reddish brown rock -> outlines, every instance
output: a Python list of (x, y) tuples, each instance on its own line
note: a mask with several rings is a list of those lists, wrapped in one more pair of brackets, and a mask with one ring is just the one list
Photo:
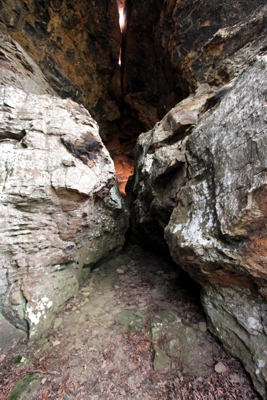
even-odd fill
[(67, 0), (45, 1), (28, 1), (17, 0), (16, 2), (4, 0), (0, 5), (0, 30), (4, 33), (9, 33), (27, 52), (39, 66), (54, 90), (63, 98), (69, 97), (85, 106), (103, 127), (103, 137), (107, 123), (120, 118), (120, 112), (113, 99), (109, 94), (109, 87), (113, 72), (117, 65), (121, 43), (121, 34), (120, 30), (117, 4), (116, 0), (106, 2), (96, 1)]
[(126, 103), (132, 115), (136, 114), (145, 127), (151, 129), (157, 118), (162, 118), (164, 114), (189, 93), (194, 93), (197, 88), (203, 84), (216, 88), (225, 84), (240, 73), (246, 66), (249, 60), (262, 51), (266, 45), (266, 29), (267, 9), (265, 0), (248, 1), (244, 0), (233, 2), (229, 0), (208, 2), (204, 0), (193, 2), (189, 0), (168, 0), (164, 2), (157, 0), (145, 3), (140, 0), (130, 0), (128, 4), (128, 18), (127, 33), (123, 58), (123, 88)]

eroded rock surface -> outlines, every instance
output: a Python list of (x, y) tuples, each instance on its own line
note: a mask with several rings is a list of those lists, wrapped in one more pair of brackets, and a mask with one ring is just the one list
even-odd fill
[[(20, 71), (21, 81), (10, 79), (11, 86), (2, 85), (0, 89), (0, 114), (1, 118), (0, 131), (0, 186), (1, 198), (0, 221), (0, 297), (2, 314), (16, 327), (30, 333), (31, 337), (39, 334), (48, 327), (55, 311), (68, 299), (77, 293), (80, 284), (88, 275), (91, 266), (102, 258), (107, 257), (122, 247), (127, 223), (123, 203), (117, 188), (114, 165), (99, 136), (97, 124), (84, 107), (68, 99), (64, 100), (48, 94), (38, 94), (38, 82), (45, 82), (39, 70), (28, 89), (32, 94), (17, 88), (21, 82), (22, 88), (27, 88), (27, 74), (33, 75), (38, 68), (12, 40), (7, 41), (12, 51), (16, 48), (17, 63), (9, 62), (14, 71)], [(50, 89), (47, 84), (39, 89), (46, 92)], [(13, 56), (6, 52), (5, 57), (8, 62)]]
[(0, 50), (1, 54), (0, 61), (0, 81), (1, 85), (10, 85), (12, 86), (30, 93), (39, 94), (47, 94), (56, 95), (56, 92), (52, 88), (37, 65), (33, 60), (11, 36), (3, 34), (0, 34)]
[[(138, 164), (135, 186), (135, 208), (136, 224), (151, 237), (155, 237), (154, 228), (155, 224), (165, 232), (165, 239), (175, 261), (188, 271), (193, 278), (201, 284), (203, 289), (202, 300), (210, 322), (210, 328), (233, 354), (240, 358), (251, 375), (256, 388), (264, 397), (267, 374), (266, 366), (267, 362), (266, 349), (267, 344), (266, 327), (267, 315), (266, 292), (266, 204), (266, 99), (267, 57), (263, 56), (256, 58), (233, 84), (214, 94), (206, 94), (189, 98), (178, 105), (158, 124), (149, 132), (140, 136), (137, 146)], [(220, 102), (214, 107), (216, 99)]]
[(53, 88), (61, 98), (69, 97), (85, 106), (99, 123), (102, 122), (103, 134), (108, 123), (120, 118), (120, 112), (113, 98), (109, 93), (109, 89), (113, 92), (120, 93), (120, 86), (114, 85), (121, 43), (121, 36), (117, 4), (116, 0), (106, 1), (83, 1), (79, 0), (73, 1), (67, 0), (41, 1), (19, 0), (15, 1), (3, 0), (0, 5), (0, 31), (6, 34), (10, 34), (27, 52), (39, 66)]
[(267, 9), (265, 0), (242, 0), (237, 2), (216, 0), (209, 2), (202, 0), (198, 1), (184, 0), (155, 0), (145, 3), (141, 0), (130, 0), (128, 4), (128, 14), (127, 35), (123, 59), (123, 90), (125, 103), (132, 114), (136, 113), (146, 129), (151, 129), (156, 122), (177, 103), (203, 85), (213, 88), (224, 85), (243, 70), (251, 59), (266, 48), (266, 27)]

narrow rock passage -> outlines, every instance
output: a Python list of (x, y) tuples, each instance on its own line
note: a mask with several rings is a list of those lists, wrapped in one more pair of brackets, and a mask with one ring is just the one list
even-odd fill
[[(25, 397), (13, 397), (21, 399), (88, 399), (92, 400), (127, 399), (259, 399), (258, 395), (253, 391), (249, 379), (239, 363), (234, 359), (227, 356), (220, 346), (207, 331), (205, 318), (192, 283), (171, 261), (157, 255), (153, 255), (136, 246), (128, 246), (124, 253), (93, 271), (90, 279), (81, 290), (78, 296), (74, 298), (58, 313), (51, 330), (45, 333), (42, 338), (32, 343), (19, 343), (13, 347), (9, 353), (0, 352), (2, 399), (7, 399), (14, 387), (14, 383), (19, 381), (28, 374), (36, 374), (34, 384), (22, 388)], [(16, 366), (12, 363), (17, 356), (21, 356)]]

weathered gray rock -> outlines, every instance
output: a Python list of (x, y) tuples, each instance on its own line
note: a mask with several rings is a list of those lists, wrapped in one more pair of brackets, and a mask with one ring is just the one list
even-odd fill
[(133, 332), (135, 332), (142, 329), (148, 317), (147, 313), (143, 311), (123, 310), (115, 316), (115, 322), (125, 327), (129, 330)]
[(1, 85), (9, 85), (25, 91), (28, 93), (41, 94), (50, 94), (54, 95), (56, 94), (45, 78), (40, 69), (30, 56), (26, 53), (18, 43), (9, 36), (2, 33), (0, 33), (0, 49), (1, 53), (0, 64), (0, 81)]
[(0, 266), (0, 309), (5, 318), (18, 328), (28, 332), (31, 337), (38, 335), (50, 325), (54, 312), (68, 299), (76, 294), (79, 287), (90, 271), (90, 266), (104, 257), (108, 257), (122, 247), (127, 220), (122, 199), (117, 188), (114, 165), (100, 138), (97, 125), (84, 107), (68, 99), (64, 100), (44, 93), (53, 93), (38, 68), (27, 55), (12, 39), (1, 36), (0, 44), (3, 54), (0, 65), (3, 75), (0, 90)]
[(200, 117), (206, 109), (208, 100), (213, 94), (204, 94), (195, 97), (189, 98), (181, 102), (164, 117), (161, 122), (157, 123), (153, 129), (146, 133), (141, 134), (138, 139), (136, 149), (136, 166), (134, 186), (134, 197), (132, 218), (134, 230), (137, 228), (137, 236), (140, 237), (141, 233), (144, 232), (151, 241), (156, 241), (158, 245), (164, 247), (163, 238), (163, 230), (168, 223), (173, 209), (177, 203), (177, 196), (186, 179), (185, 156), (185, 145), (182, 139), (188, 135), (191, 131), (192, 126), (196, 124)]
[(166, 344), (166, 353), (171, 357), (178, 357), (181, 368), (183, 371), (191, 376), (204, 376), (210, 373), (214, 358), (214, 350), (211, 344), (203, 338), (202, 334), (198, 334), (190, 327), (180, 323), (172, 328), (172, 337)]
[(154, 345), (154, 351), (155, 351), (154, 355), (153, 366), (154, 370), (163, 370), (170, 367), (170, 358), (156, 345)]
[(240, 287), (224, 287), (218, 285), (214, 286), (207, 286), (202, 293), (202, 302), (209, 321), (209, 328), (212, 333), (218, 337), (228, 351), (240, 359), (249, 373), (256, 388), (263, 397), (266, 398), (265, 388), (266, 384), (267, 368), (266, 347), (267, 343), (267, 332), (266, 328), (267, 318), (267, 305), (261, 296), (255, 294), (248, 289)]
[(67, 299), (76, 294), (85, 269), (113, 251), (121, 248), (124, 241), (125, 224), (122, 200), (117, 189), (113, 163), (98, 134), (98, 126), (84, 108), (69, 100), (64, 100), (46, 95), (32, 95), (11, 87), (1, 89), (0, 163), (1, 179), (0, 249), (1, 253), (1, 294), (2, 312), (13, 324), (25, 330), (30, 329), (30, 337), (38, 334), (49, 325), (53, 314)]
[[(254, 385), (262, 396), (266, 396), (267, 358), (265, 352), (267, 341), (265, 329), (267, 317), (267, 278), (266, 267), (267, 247), (266, 234), (267, 212), (266, 204), (267, 136), (266, 100), (267, 84), (267, 56), (256, 57), (235, 82), (216, 93), (208, 93), (189, 98), (173, 109), (149, 132), (140, 136), (137, 146), (137, 169), (134, 188), (135, 198), (134, 205), (136, 227), (155, 238), (155, 224), (164, 232), (164, 236), (174, 260), (184, 268), (203, 288), (202, 300), (209, 319), (209, 329), (219, 337), (232, 354), (240, 358), (253, 379)], [(185, 120), (185, 111), (188, 116)]]
[(0, 347), (3, 348), (12, 346), (13, 342), (17, 341), (26, 337), (26, 335), (25, 331), (16, 328), (0, 314), (0, 333), (1, 331), (0, 340)]
[(153, 321), (150, 323), (149, 330), (149, 338), (152, 342), (156, 342), (162, 337), (163, 331), (163, 325), (161, 321)]

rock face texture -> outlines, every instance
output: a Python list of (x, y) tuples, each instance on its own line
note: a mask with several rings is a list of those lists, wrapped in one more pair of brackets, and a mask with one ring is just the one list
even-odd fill
[(219, 86), (224, 84), (243, 70), (247, 65), (248, 61), (266, 45), (266, 24), (267, 10), (265, 1), (257, 0), (252, 2), (245, 0), (234, 2), (228, 0), (208, 2), (204, 0), (193, 2), (188, 0), (168, 1), (163, 6), (160, 20), (155, 33), (157, 37), (157, 44), (162, 46), (165, 60), (170, 60), (173, 68), (179, 72), (188, 85), (191, 93), (202, 83), (212, 86)]
[[(29, 331), (30, 337), (38, 335), (48, 326), (55, 311), (68, 299), (77, 293), (80, 284), (88, 275), (91, 266), (104, 257), (108, 257), (122, 247), (127, 226), (123, 204), (117, 188), (114, 165), (100, 138), (97, 125), (85, 108), (69, 99), (63, 100), (58, 97), (38, 93), (38, 82), (43, 80), (40, 69), (35, 80), (34, 73), (37, 67), (11, 39), (7, 39), (7, 48), (5, 54), (7, 73), (11, 74), (8, 62), (11, 58), (10, 49), (17, 55), (17, 62), (11, 65), (14, 72), (20, 71), (21, 78), (13, 82), (15, 87), (2, 85), (0, 89), (0, 169), (1, 173), (0, 186), (1, 205), (0, 212), (0, 292), (1, 310), (4, 317), (19, 329)], [(31, 75), (32, 83), (29, 87), (35, 93), (27, 93), (15, 86), (24, 87), (28, 75)], [(41, 87), (39, 92), (52, 92), (47, 84)]]
[[(267, 9), (265, 1), (250, 2), (246, 1), (233, 2), (227, 1), (155, 1), (143, 6), (139, 0), (131, 0), (129, 4), (128, 25), (124, 59), (123, 91), (129, 114), (137, 115), (149, 132), (140, 136), (136, 148), (136, 171), (134, 191), (133, 231), (136, 237), (142, 235), (141, 242), (157, 243), (156, 247), (164, 249), (167, 244), (175, 261), (186, 269), (202, 286), (202, 301), (210, 320), (210, 328), (233, 354), (240, 358), (249, 372), (258, 391), (266, 397), (266, 324), (265, 208), (264, 204), (265, 178), (264, 134), (266, 114), (264, 105), (266, 101), (262, 82), (266, 81), (265, 59), (261, 59), (243, 75), (236, 88), (230, 89), (234, 79), (240, 75), (255, 56), (266, 54), (267, 34), (266, 27)], [(166, 111), (170, 112), (151, 129), (156, 118), (162, 118)], [(192, 95), (170, 110), (179, 100), (186, 97)]]
[[(209, 328), (233, 354), (241, 359), (250, 374), (259, 393), (266, 397), (267, 363), (267, 333), (266, 329), (267, 317), (266, 288), (267, 278), (266, 259), (267, 255), (266, 238), (266, 181), (267, 162), (266, 158), (267, 122), (266, 116), (267, 70), (267, 55), (256, 58), (234, 83), (217, 92), (189, 98), (176, 106), (149, 132), (141, 135), (137, 144), (137, 170), (135, 186), (135, 208), (136, 222), (145, 232), (154, 234), (155, 221), (164, 232), (164, 236), (173, 258), (202, 286), (202, 301), (210, 323)], [(215, 106), (215, 100), (222, 98)]]
[(156, 122), (160, 118), (176, 104), (190, 93), (194, 93), (199, 86), (204, 84), (213, 87), (222, 86), (244, 69), (249, 61), (266, 46), (266, 27), (267, 9), (265, 0), (257, 0), (253, 1), (243, 0), (236, 2), (228, 0), (215, 0), (211, 2), (203, 0), (196, 1), (188, 0), (156, 0), (145, 3), (141, 0), (129, 0), (127, 4), (128, 14), (127, 32), (123, 58), (123, 87), (124, 99), (130, 114), (137, 115), (146, 129), (151, 129)]
[[(80, 101), (101, 125), (101, 137), (106, 140), (115, 161), (123, 192), (126, 178), (133, 172), (132, 147), (140, 131), (152, 129), (138, 139), (134, 197), (133, 223), (135, 231), (144, 235), (163, 249), (169, 248), (173, 257), (202, 287), (202, 301), (210, 322), (209, 327), (232, 353), (242, 359), (258, 391), (266, 398), (267, 357), (266, 352), (266, 302), (267, 298), (266, 253), (266, 85), (267, 8), (265, 0), (214, 1), (166, 0), (126, 1), (127, 31), (120, 33), (117, 1), (21, 0), (2, 0), (0, 4), (0, 30), (13, 38), (0, 38), (1, 106), (0, 144), (1, 192), (1, 282), (0, 292), (3, 315), (11, 322), (31, 335), (37, 335), (48, 325), (52, 314), (66, 299), (77, 291), (91, 264), (121, 247), (125, 228), (123, 205), (116, 189), (113, 164), (98, 134), (97, 126), (84, 107), (72, 101)], [(122, 66), (117, 65), (122, 45)], [(23, 47), (36, 63), (22, 51)]]
[[(121, 34), (119, 26), (118, 8), (116, 0), (104, 1), (61, 0), (45, 1), (19, 0), (13, 1), (5, 0), (0, 3), (0, 31), (10, 34), (27, 52), (39, 66), (53, 88), (61, 98), (69, 97), (85, 106), (100, 124), (101, 122), (104, 136), (107, 123), (120, 118), (120, 112), (110, 92), (116, 80), (116, 71), (121, 43)], [(120, 88), (112, 90), (118, 93)]]
[(0, 50), (1, 54), (0, 61), (0, 80), (1, 85), (10, 85), (21, 90), (35, 94), (47, 94), (56, 95), (55, 91), (51, 87), (43, 75), (40, 69), (37, 65), (28, 55), (17, 42), (12, 39), (11, 37), (4, 34), (0, 34)]
[[(203, 0), (195, 2), (187, 0), (156, 0), (145, 2), (138, 0), (130, 0), (126, 1), (127, 26), (125, 32), (121, 34), (119, 23), (117, 0), (105, 1), (58, 0), (60, 1), (3, 0), (0, 5), (0, 31), (10, 34), (23, 47), (39, 66), (55, 91), (63, 98), (70, 98), (83, 104), (100, 125), (100, 134), (105, 143), (113, 142), (112, 146), (107, 145), (120, 173), (120, 182), (124, 192), (124, 181), (128, 178), (133, 162), (133, 147), (140, 132), (150, 129), (176, 104), (202, 85), (214, 88), (225, 84), (244, 69), (248, 61), (266, 46), (266, 5), (264, 0), (242, 0), (234, 3), (229, 0), (208, 2)], [(122, 66), (117, 65), (121, 46), (122, 44)]]

